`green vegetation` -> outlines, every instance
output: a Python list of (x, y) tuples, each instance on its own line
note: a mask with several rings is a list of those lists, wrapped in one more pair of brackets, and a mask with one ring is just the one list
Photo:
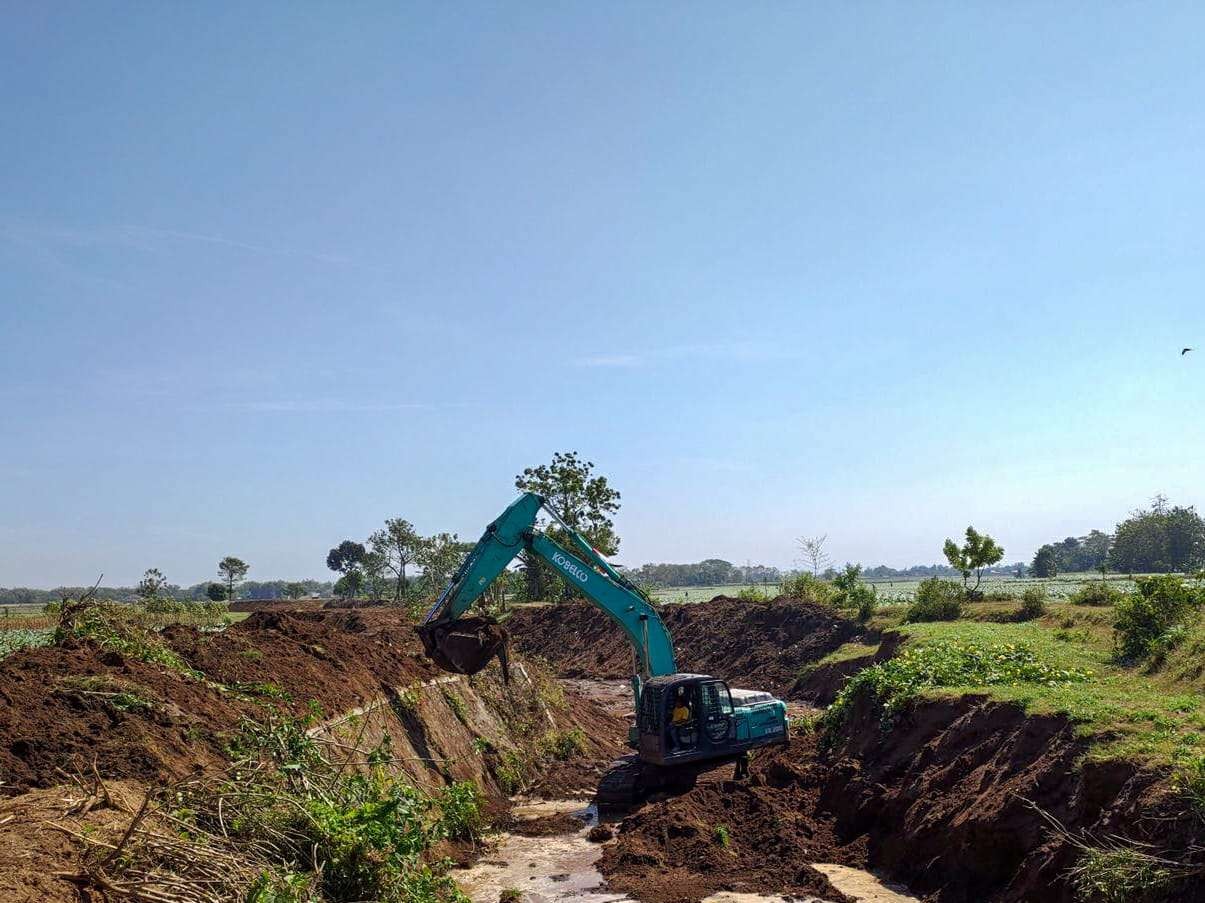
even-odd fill
[(50, 645), (54, 640), (54, 631), (50, 629), (37, 629), (19, 628), (0, 631), (0, 660), (17, 651)]
[(808, 572), (801, 572), (788, 578), (783, 582), (782, 591), (787, 596), (807, 602), (824, 605), (831, 604), (837, 595), (837, 591), (832, 584)]
[(950, 621), (958, 619), (961, 615), (964, 596), (964, 590), (952, 581), (934, 577), (921, 582), (917, 589), (915, 599), (909, 607), (905, 619), (910, 622)]
[[(1197, 758), (1205, 755), (1205, 676), (1205, 624), (1195, 622), (1187, 627), (1182, 643), (1168, 653), (1159, 671), (1130, 667), (1116, 658), (1112, 626), (1108, 617), (1064, 608), (1083, 618), (1063, 618), (1057, 611), (1025, 624), (969, 621), (918, 623), (899, 626), (905, 644), (896, 659), (866, 669), (853, 678), (824, 717), (823, 726), (830, 735), (843, 724), (856, 697), (865, 692), (890, 724), (892, 712), (905, 709), (911, 700), (936, 695), (983, 693), (1001, 701), (1012, 702), (1033, 713), (1060, 713), (1075, 723), (1077, 732), (1089, 740), (1091, 758), (1127, 758), (1181, 771), (1183, 787), (1192, 787)], [(829, 658), (866, 654), (866, 647), (848, 643)], [(1057, 626), (1070, 620), (1075, 630)]]
[(1183, 866), (1151, 855), (1135, 847), (1116, 841), (1107, 845), (1097, 846), (1080, 843), (1080, 858), (1068, 875), (1079, 899), (1103, 903), (1133, 903), (1144, 900), (1155, 899), (1155, 895), (1167, 890), (1174, 881), (1183, 876)]
[(143, 619), (144, 612), (138, 607), (86, 598), (70, 601), (63, 606), (59, 623), (54, 632), (54, 643), (60, 644), (70, 640), (90, 640), (107, 650), (135, 659), (159, 664), (195, 679), (202, 679), (203, 675), (190, 667), (175, 652), (165, 645), (159, 636)]
[(1022, 620), (1032, 620), (1041, 616), (1045, 613), (1047, 596), (1045, 588), (1036, 586), (1025, 589), (1022, 595), (1022, 603), (1019, 615)]
[(464, 899), (439, 864), (428, 864), (425, 854), (442, 838), (477, 841), (485, 828), (479, 790), (470, 783), (455, 783), (429, 796), (385, 767), (391, 756), (388, 738), (368, 758), (369, 772), (347, 769), (343, 762), (328, 757), (321, 743), (306, 733), (316, 714), (305, 720), (273, 715), (262, 722), (246, 722), (229, 747), (235, 761), (228, 775), (215, 783), (197, 782), (177, 791), (177, 814), (202, 835), (220, 832), (236, 844), (260, 856), (269, 851), (271, 867), (252, 890), (249, 899), (272, 900), (306, 899), (315, 891), (328, 901), (424, 901)]
[(588, 748), (585, 734), (578, 726), (565, 730), (559, 730), (551, 731), (543, 736), (538, 743), (538, 748), (541, 754), (557, 760), (564, 761), (584, 754)]
[(1083, 668), (1059, 667), (1045, 661), (1027, 645), (1014, 643), (989, 643), (942, 639), (927, 643), (905, 647), (895, 658), (863, 670), (851, 679), (825, 714), (825, 729), (833, 729), (845, 723), (855, 702), (864, 699), (871, 701), (881, 710), (885, 721), (889, 721), (925, 690), (937, 688), (981, 687), (1001, 684), (1039, 684), (1049, 687), (1090, 679), (1091, 672)]
[(456, 718), (461, 724), (467, 726), (468, 722), (468, 713), (463, 699), (453, 690), (445, 688), (442, 691), (443, 697)]
[(499, 903), (521, 903), (523, 896), (522, 892), (518, 889), (513, 887), (507, 887), (502, 890), (499, 897)]
[(1115, 604), (1125, 595), (1123, 591), (1108, 581), (1101, 579), (1090, 581), (1080, 586), (1068, 599), (1072, 604), (1106, 606)]
[[(963, 585), (968, 597), (972, 597), (979, 592), (984, 568), (997, 564), (1003, 557), (1004, 551), (993, 538), (986, 534), (981, 534), (969, 525), (965, 532), (965, 541), (962, 546), (957, 545), (953, 539), (947, 539), (943, 547), (943, 553), (950, 565), (962, 575)], [(969, 579), (973, 573), (976, 579), (973, 587), (969, 586)]]
[(713, 838), (716, 844), (722, 847), (728, 847), (731, 841), (731, 837), (729, 829), (726, 825), (721, 824), (715, 826), (713, 830)]
[(1196, 617), (1202, 594), (1201, 590), (1187, 586), (1179, 577), (1164, 575), (1138, 579), (1138, 592), (1122, 598), (1116, 605), (1114, 626), (1117, 654), (1121, 659), (1133, 661), (1157, 656), (1161, 662), (1168, 652), (1184, 640), (1187, 635), (1188, 622)]

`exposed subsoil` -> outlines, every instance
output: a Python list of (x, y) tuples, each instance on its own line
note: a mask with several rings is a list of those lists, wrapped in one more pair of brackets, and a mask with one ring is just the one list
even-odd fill
[(846, 843), (837, 836), (833, 819), (814, 816), (822, 789), (822, 771), (814, 765), (814, 738), (808, 737), (794, 739), (789, 747), (755, 759), (748, 781), (724, 780), (715, 772), (686, 794), (651, 803), (623, 820), (617, 842), (606, 846), (599, 866), (612, 888), (652, 903), (689, 903), (720, 891), (819, 896), (840, 903), (849, 899), (834, 888), (826, 877), (807, 863), (822, 862), (864, 866), (866, 850), (862, 839)]
[[(824, 607), (781, 597), (766, 605), (719, 596), (707, 603), (661, 605), (659, 612), (673, 638), (678, 670), (714, 674), (734, 685), (767, 690), (785, 698), (795, 698), (804, 691), (799, 679), (801, 669), (863, 633), (862, 627)], [(520, 607), (506, 623), (516, 649), (526, 655), (545, 659), (562, 677), (612, 679), (631, 677), (633, 652), (623, 632), (601, 611), (585, 602), (569, 602), (558, 605)]]

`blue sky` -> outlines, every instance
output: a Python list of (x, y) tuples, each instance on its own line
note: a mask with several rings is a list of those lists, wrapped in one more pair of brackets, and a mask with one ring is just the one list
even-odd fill
[(1182, 345), (1205, 344), (1205, 67), (1199, 50), (1205, 12), (1188, 4), (212, 4), (9, 4), (0, 31), (0, 404), (0, 586), (131, 580), (153, 565), (181, 584), (211, 577), (219, 556), (238, 553), (259, 578), (322, 575), (326, 549), (400, 514), (424, 530), (474, 535), (512, 499), (514, 473), (561, 450), (581, 450), (623, 491), (621, 562), (725, 558), (791, 565), (797, 535), (826, 533), (835, 558), (901, 565), (938, 559), (941, 541), (971, 523), (996, 535), (1013, 561), (1047, 540), (1110, 525), (1159, 490), (1184, 503), (1203, 503), (1205, 357), (1178, 356)]

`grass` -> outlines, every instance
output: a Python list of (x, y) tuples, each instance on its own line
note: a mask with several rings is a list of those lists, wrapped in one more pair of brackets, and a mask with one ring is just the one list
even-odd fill
[[(1090, 757), (1102, 759), (1120, 757), (1176, 768), (1205, 755), (1205, 700), (1197, 688), (1177, 680), (1174, 675), (1118, 666), (1113, 657), (1111, 631), (1087, 628), (1074, 632), (1062, 627), (1059, 613), (1049, 613), (1040, 620), (1026, 623), (997, 623), (966, 620), (905, 625), (899, 628), (905, 639), (904, 652), (918, 655), (908, 669), (879, 667), (870, 677), (861, 671), (862, 692), (872, 691), (898, 712), (910, 699), (978, 693), (1022, 706), (1028, 713), (1061, 713), (1075, 722), (1078, 733), (1090, 740)], [(1205, 635), (1200, 628), (1170, 657), (1167, 668), (1184, 667), (1184, 655), (1205, 643)], [(848, 644), (834, 654), (852, 658), (854, 651)]]

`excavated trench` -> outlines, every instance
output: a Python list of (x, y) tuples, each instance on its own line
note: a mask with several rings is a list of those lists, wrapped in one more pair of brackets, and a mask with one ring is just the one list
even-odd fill
[[(427, 790), (470, 779), (482, 789), (491, 816), (507, 829), (485, 850), (449, 850), (466, 867), (456, 875), (476, 903), (493, 903), (511, 887), (531, 902), (762, 903), (783, 899), (832, 901), (918, 899), (873, 877), (880, 874), (937, 903), (1074, 899), (1065, 875), (1079, 853), (1074, 844), (1049, 829), (1049, 816), (1076, 833), (1125, 836), (1179, 861), (1204, 842), (1201, 823), (1168, 803), (1163, 777), (1122, 762), (1083, 764), (1084, 744), (1064, 718), (1027, 716), (1019, 708), (972, 696), (923, 702), (885, 734), (876, 711), (856, 707), (839, 744), (821, 750), (816, 737), (798, 732), (789, 745), (756, 754), (748, 780), (732, 781), (730, 766), (707, 773), (689, 793), (654, 798), (609, 827), (610, 839), (591, 841), (589, 800), (606, 763), (623, 751), (631, 654), (619, 633), (589, 606), (563, 605), (520, 610), (509, 622), (516, 652), (509, 686), (495, 663), (473, 678), (440, 672), (423, 655), (410, 623), (391, 611), (262, 611), (220, 634), (170, 627), (164, 638), (192, 676), (85, 644), (27, 651), (0, 662), (0, 798), (0, 876), (0, 901), (79, 901), (80, 890), (60, 876), (78, 868), (79, 846), (50, 823), (83, 832), (111, 830), (113, 811), (68, 812), (81, 794), (72, 777), (100, 774), (117, 795), (137, 799), (143, 788), (223, 767), (229, 739), (244, 719), (263, 717), (264, 703), (303, 716), (315, 701), (323, 713), (310, 730), (349, 748), (367, 749), (391, 736), (395, 766)], [(767, 606), (722, 598), (702, 605), (664, 606), (682, 668), (725, 676), (733, 685), (773, 690), (795, 707), (826, 702), (856, 665), (817, 670), (806, 667), (851, 639), (869, 641), (861, 666), (893, 653), (895, 646), (824, 609), (784, 599)], [(564, 758), (539, 757), (533, 739), (578, 729), (585, 747)], [(1187, 879), (1157, 899), (1205, 902), (1205, 886)], [(513, 762), (532, 763), (517, 779)]]
[[(727, 891), (842, 899), (817, 863), (875, 871), (938, 903), (1045, 901), (1068, 903), (1079, 899), (1067, 876), (1083, 852), (1074, 838), (1118, 838), (1173, 862), (1198, 862), (1205, 842), (1205, 824), (1168, 793), (1167, 776), (1124, 761), (1086, 762), (1086, 743), (1064, 716), (1028, 716), (1019, 706), (970, 696), (921, 701), (886, 731), (878, 711), (859, 704), (836, 743), (822, 749), (814, 736), (795, 734), (789, 746), (757, 753), (748, 782), (731, 782), (718, 774), (683, 795), (653, 800), (625, 818), (598, 861), (610, 889), (653, 903), (683, 903)], [(855, 625), (821, 608), (781, 598), (769, 606), (719, 598), (712, 603), (663, 606), (662, 613), (673, 634), (680, 668), (718, 674), (735, 684), (773, 690), (792, 704), (825, 704), (855, 670), (895, 654), (899, 637), (868, 637)], [(573, 678), (622, 675), (631, 656), (586, 606), (563, 605), (525, 610), (509, 622), (518, 649)], [(1150, 900), (1205, 901), (1205, 882), (1190, 876), (1164, 885)], [(848, 640), (867, 641), (867, 655), (826, 668), (805, 668)]]

